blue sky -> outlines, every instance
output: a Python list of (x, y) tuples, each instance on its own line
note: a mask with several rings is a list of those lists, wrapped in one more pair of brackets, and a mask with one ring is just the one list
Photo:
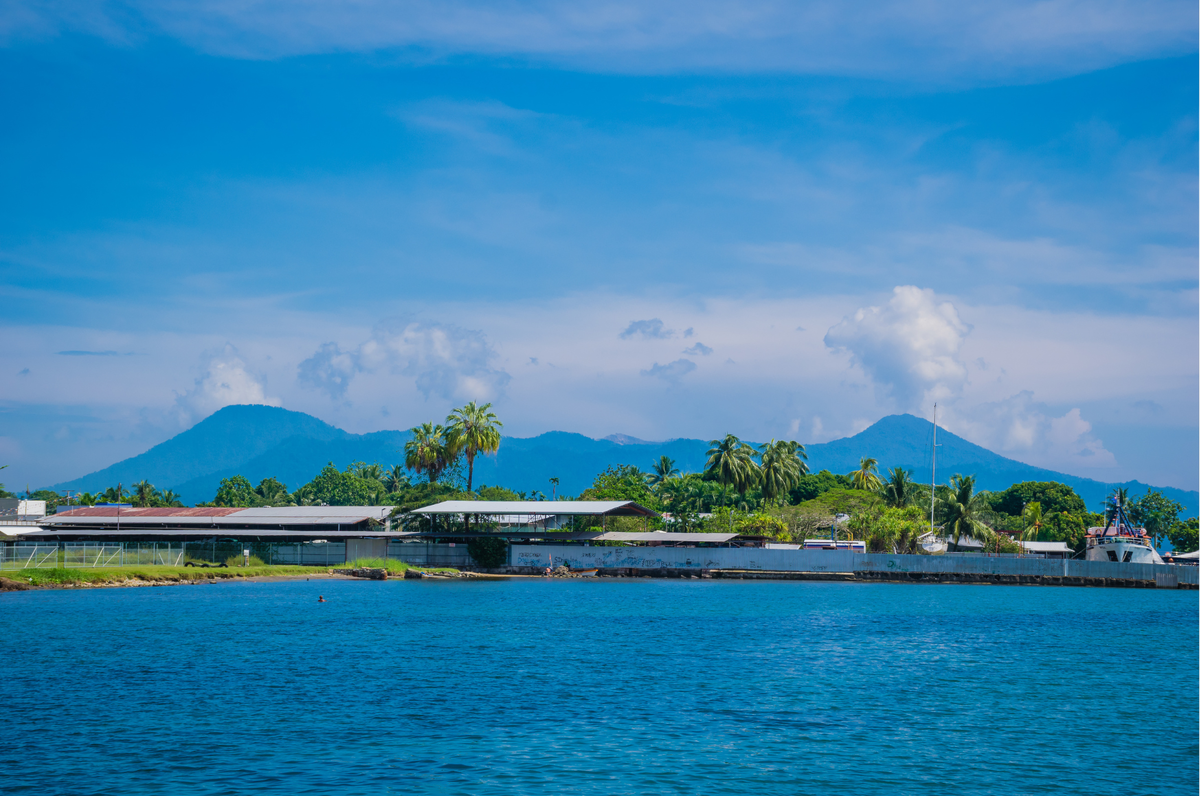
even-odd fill
[(1109, 481), (1129, 478), (1194, 489), (1200, 476), (1197, 310), (1197, 27), (1194, 5), (1180, 3), (826, 4), (587, 3), (329, 4), (227, 1), (203, 3), (16, 3), (0, 13), (0, 175), (0, 334), (0, 454), (9, 488), (72, 478), (148, 448), (231, 402), (266, 402), (308, 412), (355, 432), (412, 426), (469, 399), (493, 400), (513, 435), (558, 429), (656, 439), (726, 434), (816, 442), (852, 433), (894, 411), (929, 416), (934, 400), (951, 430), (1016, 459)]

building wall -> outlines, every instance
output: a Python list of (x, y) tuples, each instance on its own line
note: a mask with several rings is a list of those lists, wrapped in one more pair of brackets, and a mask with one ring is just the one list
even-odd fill
[(590, 547), (563, 545), (512, 545), (510, 556), (511, 566), (540, 568), (563, 565), (573, 568), (668, 569), (694, 570), (709, 569), (825, 573), (849, 573), (858, 572), (891, 573), (902, 576), (908, 573), (1104, 578), (1154, 581), (1162, 573), (1173, 573), (1181, 583), (1196, 584), (1200, 568), (1149, 564), (1133, 564), (1024, 557), (1004, 557), (957, 555), (928, 556), (920, 555), (858, 554), (845, 551), (793, 550), (750, 548)]

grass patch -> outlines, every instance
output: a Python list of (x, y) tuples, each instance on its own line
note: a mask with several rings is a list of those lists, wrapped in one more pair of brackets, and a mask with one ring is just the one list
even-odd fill
[(308, 575), (328, 572), (329, 567), (283, 566), (271, 566), (231, 567), (227, 569), (206, 569), (178, 566), (152, 565), (94, 568), (33, 568), (0, 572), (4, 577), (38, 586), (56, 586), (78, 584), (100, 584), (136, 580), (151, 582), (182, 582), (247, 577), (281, 575)]
[(413, 569), (421, 572), (442, 573), (454, 573), (459, 571), (453, 568), (440, 567), (418, 567), (397, 560), (373, 558), (363, 558), (343, 564), (334, 565), (333, 568), (337, 571), (352, 569), (385, 569), (390, 573), (401, 575), (408, 570)]

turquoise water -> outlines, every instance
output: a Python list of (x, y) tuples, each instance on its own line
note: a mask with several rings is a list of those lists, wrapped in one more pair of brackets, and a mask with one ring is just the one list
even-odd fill
[(0, 727), (0, 792), (7, 794), (447, 793), (452, 794), (832, 793), (879, 794), (968, 793), (1193, 794), (1197, 793), (1197, 594), (1175, 591), (777, 582), (512, 580), (503, 582), (325, 581), (0, 594)]

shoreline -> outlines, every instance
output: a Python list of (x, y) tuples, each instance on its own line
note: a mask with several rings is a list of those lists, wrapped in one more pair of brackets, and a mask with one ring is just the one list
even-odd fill
[(240, 582), (270, 583), (303, 580), (432, 580), (436, 581), (529, 579), (546, 580), (601, 580), (624, 579), (709, 580), (753, 580), (907, 584), (914, 585), (982, 585), (1158, 589), (1195, 591), (1197, 586), (1184, 583), (1160, 585), (1153, 581), (1135, 579), (915, 573), (899, 574), (870, 572), (804, 572), (753, 570), (624, 570), (600, 571), (595, 579), (570, 575), (547, 576), (539, 572), (431, 572), (409, 569), (403, 572), (384, 572), (380, 570), (328, 570), (305, 573), (290, 573), (241, 575), (234, 573), (196, 577), (129, 577), (90, 581), (84, 580), (56, 583), (34, 583), (0, 574), (0, 593), (21, 591), (114, 588), (137, 588), (192, 585), (211, 585)]

